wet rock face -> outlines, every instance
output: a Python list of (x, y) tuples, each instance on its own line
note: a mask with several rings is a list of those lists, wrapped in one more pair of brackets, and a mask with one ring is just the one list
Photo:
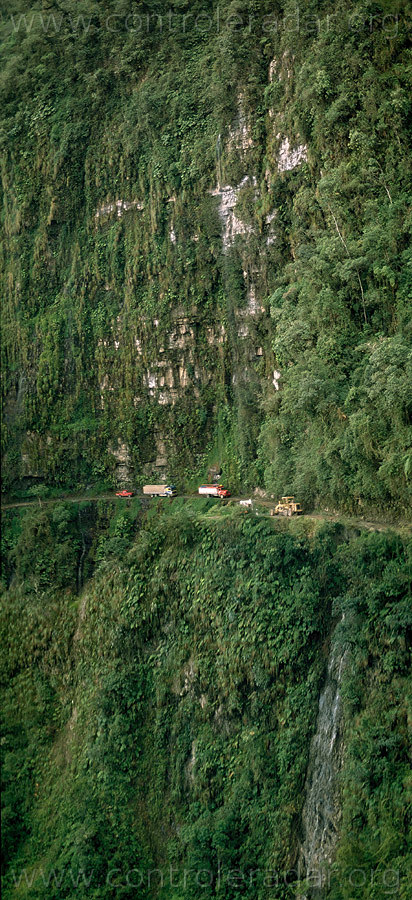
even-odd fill
[(311, 744), (306, 784), (306, 797), (302, 815), (303, 837), (300, 858), (300, 869), (307, 882), (306, 898), (321, 897), (328, 869), (333, 860), (338, 834), (341, 813), (338, 781), (343, 759), (342, 714), (340, 687), (347, 654), (338, 644), (334, 642), (330, 655), (325, 683), (319, 699), (319, 704), (316, 731)]

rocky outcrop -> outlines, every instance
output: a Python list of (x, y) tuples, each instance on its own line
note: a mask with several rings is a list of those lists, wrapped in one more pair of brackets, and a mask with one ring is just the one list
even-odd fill
[[(290, 145), (288, 137), (284, 137), (281, 141), (278, 154), (277, 163), (278, 172), (290, 171), (300, 165), (307, 160), (307, 147), (303, 144), (298, 145), (294, 148)], [(278, 138), (282, 137), (278, 134)]]
[(274, 370), (273, 372), (273, 376), (272, 383), (276, 391), (280, 390), (279, 389), (279, 382), (281, 375), (281, 374), (278, 370)]
[(214, 188), (210, 193), (219, 198), (218, 212), (223, 226), (222, 239), (223, 249), (225, 253), (233, 244), (237, 235), (249, 235), (252, 231), (252, 226), (248, 223), (243, 222), (236, 213), (235, 209), (240, 191), (245, 187), (256, 186), (256, 178), (246, 175), (236, 187), (228, 185)]
[(155, 438), (156, 442), (156, 457), (154, 465), (157, 469), (161, 469), (167, 467), (167, 451), (166, 444), (163, 434), (157, 433)]
[(117, 444), (108, 446), (108, 452), (115, 458), (116, 464), (116, 469), (115, 476), (117, 484), (126, 484), (130, 481), (131, 467), (132, 469), (129, 449), (127, 444), (118, 439)]
[(290, 50), (285, 50), (280, 58), (273, 57), (269, 65), (269, 83), (272, 83), (276, 79), (281, 82), (289, 81), (292, 77), (293, 73), (294, 54), (292, 54)]
[(52, 439), (50, 435), (41, 435), (31, 431), (27, 431), (22, 443), (21, 462), (21, 471), (22, 477), (35, 479), (47, 476), (47, 462), (51, 447)]
[(104, 204), (97, 209), (94, 216), (96, 220), (107, 217), (115, 213), (117, 218), (121, 218), (123, 214), (131, 209), (143, 210), (144, 204), (136, 200), (132, 201), (118, 199), (105, 204)]
[(275, 209), (270, 213), (266, 215), (265, 219), (265, 223), (267, 227), (266, 245), (271, 246), (275, 242), (276, 238), (276, 232), (275, 234), (273, 223), (276, 218), (277, 214), (277, 210)]
[(253, 140), (251, 134), (251, 125), (250, 120), (246, 115), (244, 109), (244, 99), (241, 92), (238, 97), (238, 111), (237, 116), (229, 130), (229, 134), (226, 146), (226, 152), (230, 153), (234, 151), (243, 154), (247, 152), (253, 145)]

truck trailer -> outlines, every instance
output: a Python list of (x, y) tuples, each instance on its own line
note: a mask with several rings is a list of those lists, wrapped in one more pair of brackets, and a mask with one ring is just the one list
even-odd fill
[(221, 499), (223, 499), (230, 496), (230, 492), (221, 485), (201, 485), (198, 489), (198, 493), (201, 495), (213, 497), (218, 497)]
[(176, 489), (174, 485), (166, 485), (147, 485), (143, 486), (143, 494), (149, 496), (153, 497), (157, 496), (164, 497), (171, 497), (176, 496)]

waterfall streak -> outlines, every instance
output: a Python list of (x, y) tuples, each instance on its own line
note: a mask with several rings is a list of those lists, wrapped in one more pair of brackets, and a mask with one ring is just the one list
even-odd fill
[(338, 786), (338, 777), (342, 762), (343, 751), (340, 688), (347, 655), (347, 651), (335, 640), (336, 631), (333, 638), (325, 683), (320, 696), (316, 730), (311, 743), (306, 784), (306, 797), (302, 815), (303, 837), (300, 856), (300, 868), (311, 886), (308, 890), (308, 896), (318, 896), (323, 887), (327, 867), (331, 864), (336, 843), (340, 814), (340, 808)]

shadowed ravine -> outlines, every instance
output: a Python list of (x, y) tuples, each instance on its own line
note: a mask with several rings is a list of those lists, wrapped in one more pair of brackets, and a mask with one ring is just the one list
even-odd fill
[(300, 856), (300, 868), (306, 878), (307, 888), (306, 897), (321, 897), (326, 883), (328, 867), (332, 864), (338, 832), (340, 813), (338, 778), (343, 756), (342, 721), (342, 714), (340, 690), (342, 675), (348, 651), (337, 640), (337, 630), (334, 631), (325, 684), (320, 696), (316, 731), (311, 743), (306, 786), (306, 797), (302, 815), (303, 837)]

